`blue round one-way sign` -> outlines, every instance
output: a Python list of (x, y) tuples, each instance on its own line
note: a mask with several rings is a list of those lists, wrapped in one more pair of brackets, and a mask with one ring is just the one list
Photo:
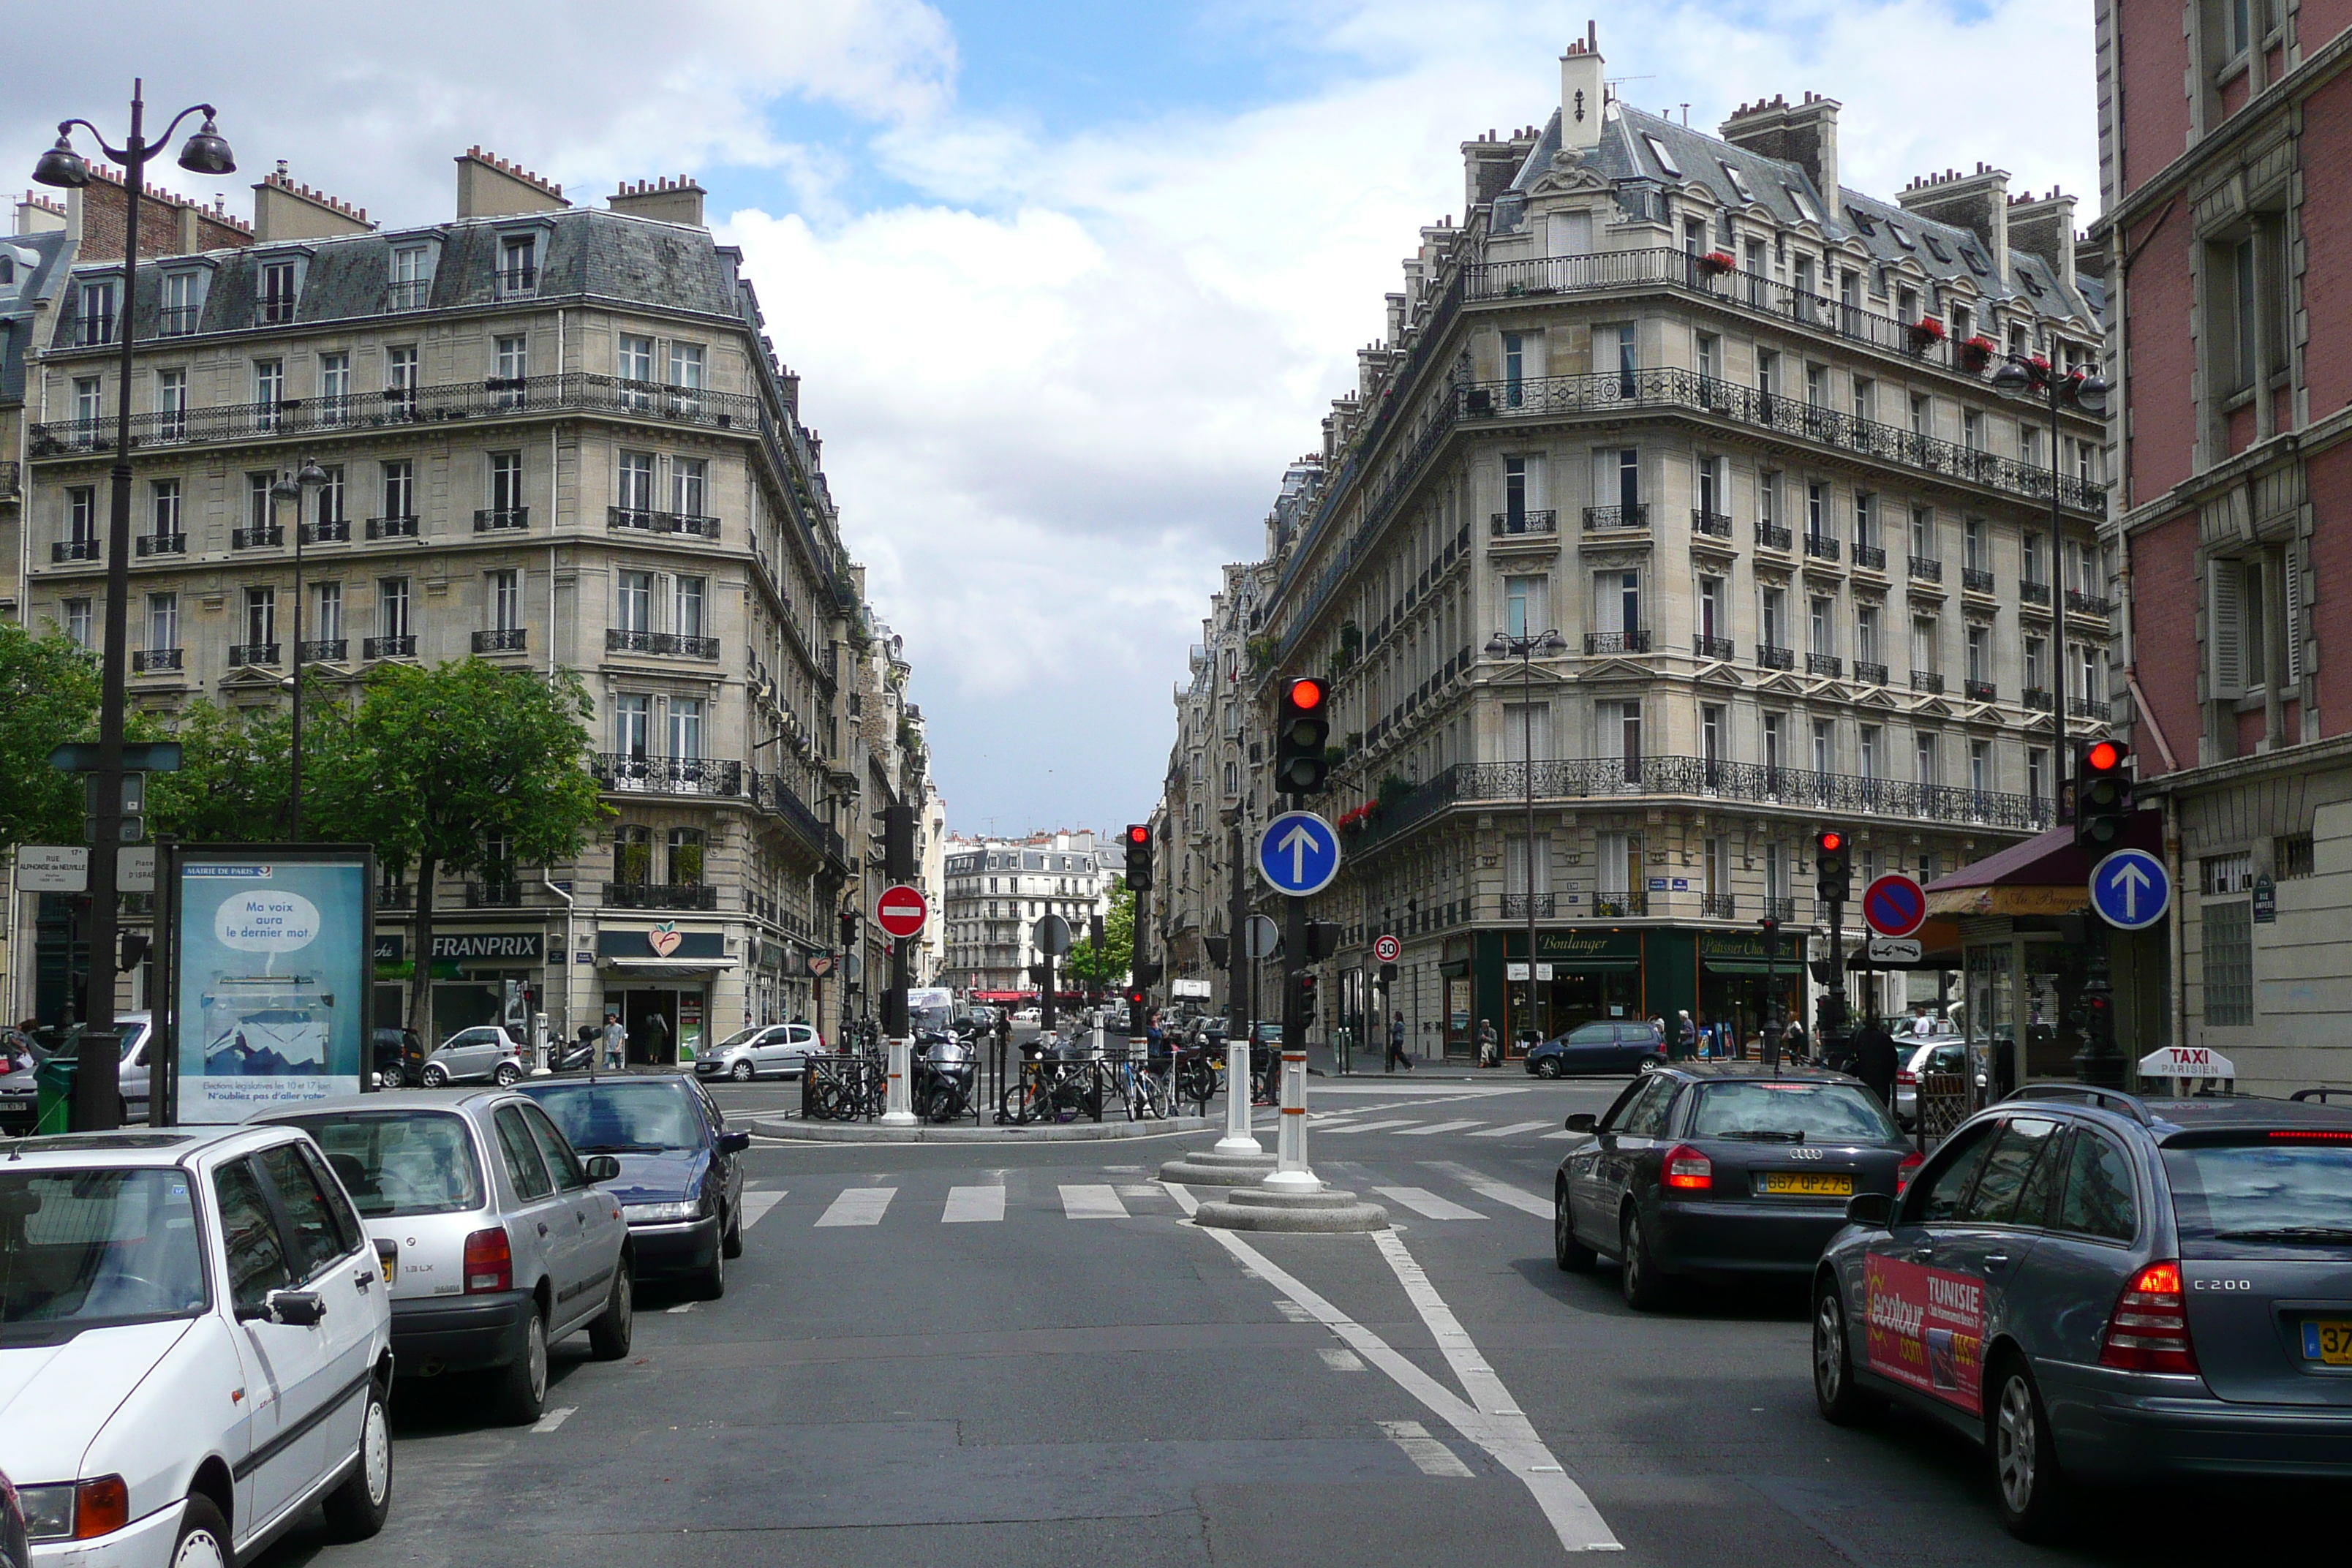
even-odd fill
[(1267, 826), (1257, 846), (1256, 863), (1263, 878), (1279, 892), (1301, 897), (1321, 890), (1337, 877), (1342, 860), (1338, 833), (1330, 823), (1314, 812), (1291, 811), (1278, 816)]
[(2150, 926), (2164, 918), (2172, 898), (2171, 880), (2160, 858), (2143, 850), (2127, 848), (2112, 852), (2098, 862), (2089, 877), (2088, 890), (2094, 910), (2111, 926), (2125, 930), (2138, 930)]

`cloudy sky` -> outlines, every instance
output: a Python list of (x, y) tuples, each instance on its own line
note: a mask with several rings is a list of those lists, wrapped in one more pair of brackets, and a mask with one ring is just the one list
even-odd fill
[[(1206, 0), (1182, 5), (1069, 0), (463, 0), (335, 6), (257, 0), (195, 8), (89, 0), (16, 13), (0, 82), (0, 125), (27, 169), (57, 119), (85, 114), (119, 135), (133, 74), (164, 111), (210, 99), (250, 178), (285, 158), (296, 177), (402, 225), (450, 216), (453, 155), (477, 142), (597, 201), (622, 180), (692, 173), (710, 191), (713, 227), (744, 249), (781, 355), (800, 374), (851, 549), (868, 564), (871, 597), (907, 644), (955, 830), (1114, 826), (1147, 814), (1173, 731), (1170, 700), (1222, 562), (1253, 557), (1283, 464), (1314, 447), (1328, 400), (1349, 388), (1420, 226), (1462, 209), (1460, 141), (1544, 120), (1558, 95), (1557, 56), (1591, 17), (1626, 100), (1713, 126), (1741, 100), (1813, 89), (1839, 100), (1845, 182), (1890, 196), (1916, 174), (1990, 161), (2038, 191), (2058, 183), (2096, 207), (2091, 11), (2087, 0)], [(244, 181), (225, 187), (233, 209), (251, 209)]]

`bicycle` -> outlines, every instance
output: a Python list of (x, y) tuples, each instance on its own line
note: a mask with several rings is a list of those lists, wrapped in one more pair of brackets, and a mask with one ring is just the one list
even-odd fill
[(1176, 1097), (1194, 1103), (1197, 1114), (1204, 1115), (1219, 1087), (1220, 1079), (1213, 1058), (1204, 1051), (1186, 1051), (1179, 1059), (1175, 1068), (1173, 1087)]

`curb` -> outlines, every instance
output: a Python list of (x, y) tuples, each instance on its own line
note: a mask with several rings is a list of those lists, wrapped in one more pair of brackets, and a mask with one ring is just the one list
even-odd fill
[(1181, 1117), (1163, 1121), (1076, 1122), (1046, 1127), (945, 1125), (924, 1124), (914, 1128), (887, 1127), (873, 1123), (758, 1120), (748, 1120), (749, 1130), (769, 1139), (810, 1143), (905, 1143), (908, 1142), (979, 1143), (1122, 1140), (1198, 1133), (1210, 1126), (1208, 1118)]

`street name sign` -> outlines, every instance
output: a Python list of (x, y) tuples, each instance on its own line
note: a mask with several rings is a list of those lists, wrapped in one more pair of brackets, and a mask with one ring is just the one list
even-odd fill
[(1338, 832), (1328, 821), (1313, 812), (1290, 811), (1273, 819), (1259, 840), (1256, 859), (1260, 873), (1276, 890), (1290, 896), (1307, 896), (1321, 890), (1336, 878), (1340, 868), (1341, 853)]
[(875, 921), (888, 936), (902, 940), (919, 935), (928, 921), (929, 910), (927, 900), (919, 889), (900, 883), (885, 889), (877, 900)]
[(1916, 879), (1903, 873), (1891, 873), (1875, 878), (1864, 890), (1862, 904), (1864, 917), (1871, 931), (1888, 939), (1911, 937), (1926, 921), (1926, 899), (1924, 889)]
[(22, 845), (16, 850), (17, 888), (22, 891), (87, 892), (89, 851), (87, 846), (46, 846)]
[(2110, 925), (2124, 930), (2140, 930), (2155, 924), (2167, 914), (2172, 897), (2171, 880), (2159, 858), (2141, 849), (2126, 848), (2115, 851), (2099, 861), (2091, 873), (2087, 888), (2094, 910)]

